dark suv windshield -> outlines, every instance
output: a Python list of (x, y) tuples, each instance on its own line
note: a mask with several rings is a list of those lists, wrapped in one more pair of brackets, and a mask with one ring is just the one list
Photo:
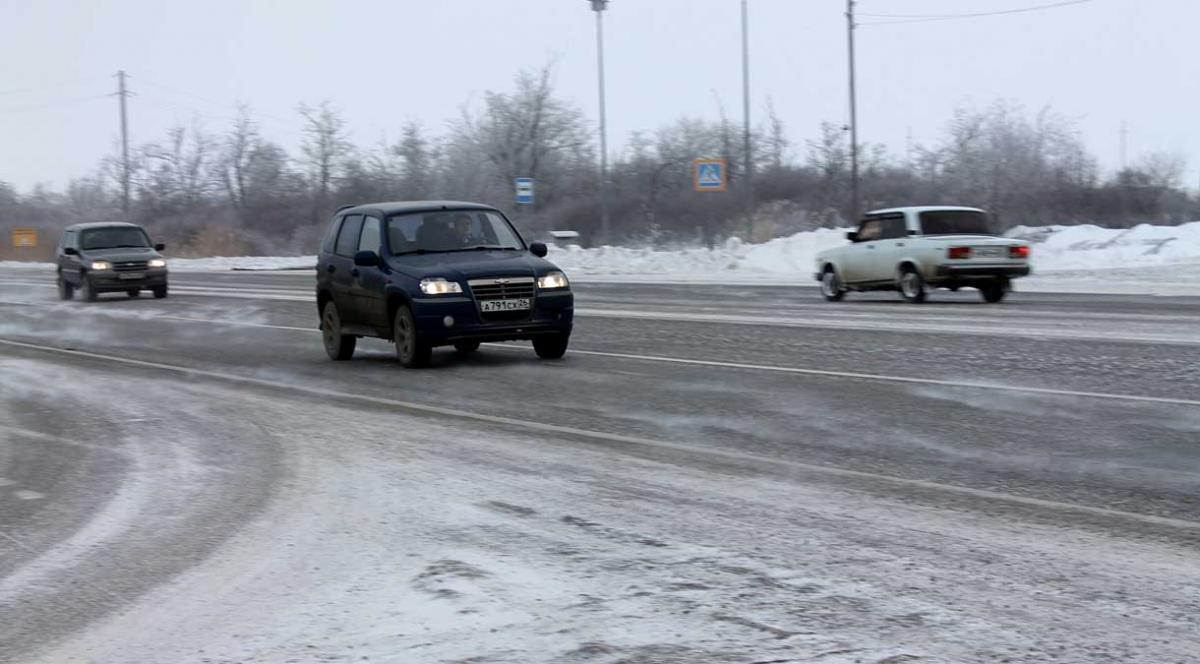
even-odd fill
[(968, 234), (989, 235), (993, 234), (988, 216), (981, 212), (965, 210), (949, 210), (945, 211), (927, 211), (920, 214), (922, 233), (926, 235), (945, 235)]
[(524, 246), (518, 235), (508, 222), (496, 212), (472, 210), (453, 210), (435, 212), (400, 214), (387, 218), (387, 232), (390, 251), (395, 254), (430, 252), (466, 251), (479, 249), (522, 250)]
[(148, 237), (142, 229), (130, 227), (111, 227), (84, 230), (81, 234), (80, 248), (84, 250), (102, 249), (124, 247), (132, 247), (141, 248), (150, 246)]

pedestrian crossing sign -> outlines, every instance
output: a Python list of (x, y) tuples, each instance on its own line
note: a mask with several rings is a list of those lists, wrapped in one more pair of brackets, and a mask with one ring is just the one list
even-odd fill
[(694, 187), (696, 191), (705, 192), (723, 192), (727, 190), (727, 172), (725, 159), (695, 159), (693, 163), (693, 169)]

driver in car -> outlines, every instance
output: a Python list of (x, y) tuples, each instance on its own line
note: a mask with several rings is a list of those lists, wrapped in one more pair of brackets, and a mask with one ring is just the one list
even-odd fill
[(467, 213), (460, 213), (454, 217), (452, 224), (454, 233), (454, 238), (459, 245), (465, 247), (469, 247), (486, 244), (486, 240), (471, 233), (472, 219)]

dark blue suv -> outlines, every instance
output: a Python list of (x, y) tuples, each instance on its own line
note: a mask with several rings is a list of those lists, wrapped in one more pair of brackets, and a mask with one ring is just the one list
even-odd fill
[(325, 236), (318, 256), (317, 300), (325, 348), (331, 359), (344, 360), (352, 357), (358, 337), (371, 336), (394, 341), (399, 362), (407, 368), (428, 364), (433, 347), (452, 345), (462, 354), (473, 353), (485, 341), (531, 340), (538, 357), (555, 360), (565, 355), (573, 323), (574, 298), (565, 275), (544, 257), (548, 249), (541, 243), (526, 244), (509, 220), (498, 209), (478, 204), (443, 201), (363, 204), (338, 210)]

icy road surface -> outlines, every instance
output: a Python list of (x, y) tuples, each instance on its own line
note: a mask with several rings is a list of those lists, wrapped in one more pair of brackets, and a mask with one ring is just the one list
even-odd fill
[(176, 274), (172, 298), (59, 303), (46, 273), (0, 270), (0, 661), (25, 663), (332, 662), (866, 662), (1195, 662), (1200, 649), (1200, 299), (1018, 294), (1001, 306), (983, 305), (974, 293), (938, 294), (928, 307), (904, 306), (885, 294), (825, 305), (811, 287), (579, 285), (577, 332), (565, 361), (545, 364), (522, 344), (490, 345), (470, 359), (437, 352), (432, 370), (403, 371), (382, 342), (364, 342), (352, 363), (326, 361), (315, 326), (310, 274)]

